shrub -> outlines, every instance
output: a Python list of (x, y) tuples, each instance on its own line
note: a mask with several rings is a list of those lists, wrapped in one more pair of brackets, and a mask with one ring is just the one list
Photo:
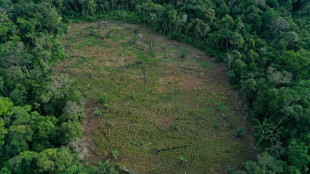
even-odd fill
[(187, 158), (184, 156), (179, 156), (179, 159), (182, 165), (183, 163), (183, 165), (186, 164), (188, 162)]
[(109, 104), (105, 103), (107, 104), (104, 104), (104, 106), (107, 110), (109, 108)]
[(113, 149), (111, 152), (112, 157), (115, 159), (117, 159), (119, 154), (119, 153), (117, 149)]
[(180, 57), (182, 58), (186, 58), (186, 57), (188, 54), (186, 52), (182, 51), (180, 53)]
[(245, 130), (241, 128), (237, 128), (236, 127), (235, 132), (234, 134), (236, 138), (240, 138), (243, 137), (244, 133), (245, 135)]
[(224, 113), (227, 109), (227, 107), (222, 103), (218, 103), (216, 107), (216, 108), (219, 112)]
[(178, 127), (177, 123), (173, 123), (172, 128), (175, 130), (179, 130), (179, 125)]
[(219, 129), (219, 126), (216, 124), (214, 124), (214, 129)]
[(108, 100), (106, 94), (104, 92), (104, 96), (99, 98), (99, 102), (102, 104), (107, 102)]
[(97, 110), (92, 113), (96, 116), (98, 116), (102, 115), (102, 111), (98, 110)]

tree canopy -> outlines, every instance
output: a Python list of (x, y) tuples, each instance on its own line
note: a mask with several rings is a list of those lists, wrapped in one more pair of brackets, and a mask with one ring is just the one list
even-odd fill
[(235, 89), (239, 90), (254, 129), (254, 133), (261, 154), (256, 162), (246, 163), (244, 168), (247, 173), (309, 173), (310, 158), (309, 154), (310, 96), (310, 19), (309, 15), (310, 3), (306, 0), (197, 0), (193, 1), (161, 0), (69, 0), (48, 0), (44, 1), (32, 0), (0, 0), (0, 96), (0, 166), (2, 173), (26, 173), (30, 171), (56, 173), (73, 173), (77, 171), (90, 171), (94, 168), (84, 166), (75, 160), (75, 153), (67, 148), (69, 143), (82, 137), (80, 122), (84, 118), (80, 92), (66, 89), (71, 82), (66, 76), (54, 78), (53, 67), (66, 57), (60, 39), (67, 30), (71, 20), (94, 20), (102, 17), (144, 24), (152, 27), (154, 31), (164, 34), (170, 38), (184, 42), (205, 50), (207, 54), (227, 65), (227, 76)]

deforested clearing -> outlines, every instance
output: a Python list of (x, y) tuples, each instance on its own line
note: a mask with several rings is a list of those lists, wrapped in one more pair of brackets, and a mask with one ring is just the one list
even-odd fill
[(122, 168), (134, 173), (224, 173), (227, 168), (240, 166), (245, 161), (255, 159), (256, 154), (247, 124), (246, 118), (237, 95), (232, 89), (226, 77), (225, 67), (221, 64), (214, 62), (206, 53), (191, 46), (170, 40), (166, 37), (153, 33), (148, 29), (142, 26), (114, 21), (102, 20), (97, 22), (72, 24), (68, 33), (62, 40), (69, 58), (59, 64), (56, 68), (56, 75), (68, 75), (73, 81), (71, 88), (80, 90), (85, 98), (85, 112), (86, 118), (83, 123), (83, 130), (88, 151), (89, 162), (106, 161), (119, 164)]

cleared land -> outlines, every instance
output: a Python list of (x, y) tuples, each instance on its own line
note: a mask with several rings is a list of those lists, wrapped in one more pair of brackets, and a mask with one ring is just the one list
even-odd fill
[[(251, 138), (248, 133), (245, 119), (240, 108), (240, 103), (225, 77), (225, 69), (222, 65), (215, 63), (202, 52), (188, 45), (172, 41), (165, 37), (153, 33), (149, 30), (141, 26), (113, 21), (100, 21), (96, 22), (72, 24), (69, 33), (62, 39), (70, 58), (56, 66), (57, 74), (65, 73), (74, 81), (72, 88), (79, 89), (85, 97), (86, 101), (85, 112), (86, 118), (83, 124), (84, 134), (87, 140), (90, 163), (100, 160), (108, 160), (119, 164), (127, 170), (138, 173), (222, 173), (229, 167), (236, 167), (246, 160), (253, 159), (255, 155)], [(236, 128), (243, 128), (247, 133), (241, 138), (236, 138), (234, 134)], [(112, 157), (118, 152), (117, 159)]]

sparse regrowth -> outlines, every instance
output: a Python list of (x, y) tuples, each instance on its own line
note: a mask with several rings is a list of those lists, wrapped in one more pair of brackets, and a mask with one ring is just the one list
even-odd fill
[(114, 159), (118, 159), (119, 152), (118, 149), (113, 149), (111, 152), (111, 154)]
[(226, 78), (224, 66), (214, 63), (204, 52), (187, 45), (172, 41), (165, 37), (154, 34), (141, 26), (113, 21), (104, 21), (95, 34), (101, 37), (110, 31), (109, 37), (102, 39), (95, 36), (89, 35), (90, 23), (95, 29), (102, 21), (97, 22), (73, 24), (63, 41), (69, 55), (69, 59), (57, 66), (57, 72), (67, 74), (74, 82), (71, 88), (81, 90), (86, 100), (85, 109), (86, 121), (84, 125), (84, 134), (90, 143), (90, 148), (97, 153), (89, 152), (89, 161), (93, 163), (102, 159), (107, 159), (112, 162), (116, 162), (127, 169), (139, 173), (168, 173), (172, 171), (183, 174), (187, 169), (189, 173), (213, 172), (224, 173), (228, 167), (235, 167), (248, 160), (254, 159), (255, 153), (248, 135), (246, 131), (243, 139), (234, 139), (234, 131), (230, 128), (238, 127), (246, 130), (246, 124), (239, 106), (239, 100), (235, 97)]

